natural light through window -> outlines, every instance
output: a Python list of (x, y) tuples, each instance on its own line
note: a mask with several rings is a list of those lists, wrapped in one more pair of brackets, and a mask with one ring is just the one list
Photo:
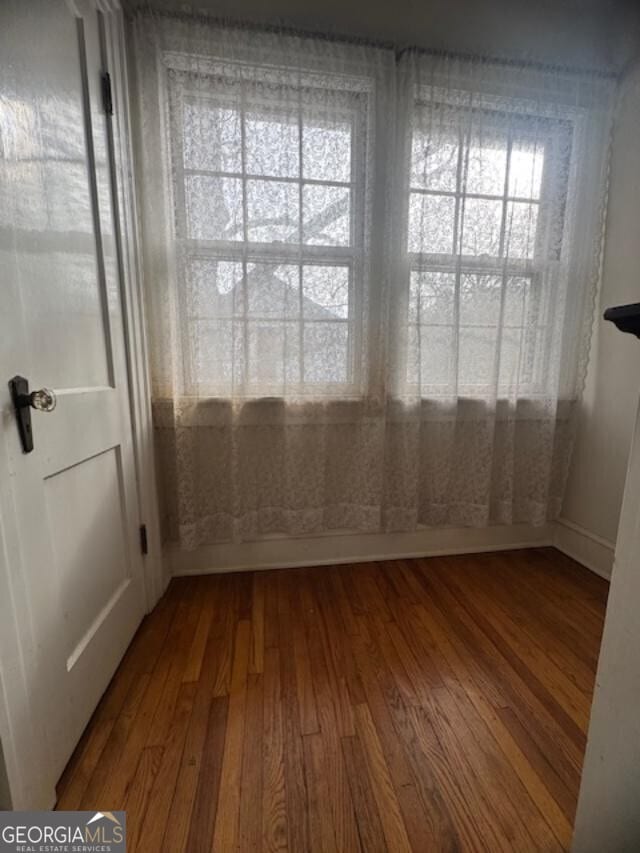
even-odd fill
[(174, 108), (181, 112), (181, 149), (173, 157), (183, 201), (177, 219), (188, 285), (185, 309), (193, 330), (188, 382), (201, 391), (225, 393), (231, 386), (262, 394), (288, 386), (305, 393), (348, 393), (357, 378), (352, 349), (361, 323), (356, 311), (357, 256), (363, 228), (356, 197), (363, 189), (354, 176), (354, 131), (358, 117), (358, 100), (340, 92), (334, 107), (314, 106), (312, 93), (303, 107), (292, 89), (292, 102), (255, 103), (255, 86), (244, 108), (224, 104), (224, 85), (219, 100), (190, 97), (188, 82), (181, 81), (175, 91)]
[[(517, 120), (478, 112), (472, 124), (443, 119), (442, 110), (437, 107), (417, 109), (417, 122), (412, 135), (407, 249), (410, 259), (407, 368), (405, 381), (424, 395), (448, 394), (453, 390), (472, 395), (481, 394), (497, 380), (499, 388), (506, 390), (514, 386), (535, 388), (544, 370), (544, 335), (547, 318), (543, 273), (558, 241), (553, 239), (549, 210), (553, 202), (545, 188), (547, 155), (554, 135), (551, 125), (529, 135)], [(546, 216), (540, 212), (546, 202)]]

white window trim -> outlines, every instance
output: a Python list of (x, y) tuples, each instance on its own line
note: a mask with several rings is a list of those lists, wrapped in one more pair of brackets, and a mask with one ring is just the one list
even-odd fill
[[(574, 129), (571, 115), (561, 119), (556, 116), (546, 115), (539, 109), (531, 110), (530, 105), (516, 97), (503, 96), (498, 100), (490, 96), (484, 96), (474, 103), (474, 111), (508, 115), (508, 142), (504, 186), (501, 194), (468, 192), (461, 186), (465, 145), (469, 143), (459, 131), (456, 190), (431, 189), (411, 186), (411, 145), (409, 151), (406, 172), (406, 192), (409, 203), (412, 194), (455, 198), (454, 227), (451, 253), (429, 253), (412, 251), (406, 246), (408, 279), (406, 287), (409, 293), (411, 275), (416, 272), (448, 273), (457, 276), (456, 288), (460, 289), (460, 278), (465, 275), (493, 275), (505, 281), (510, 278), (529, 278), (533, 289), (540, 291), (543, 277), (559, 260), (563, 249), (564, 216), (560, 212), (566, 203), (567, 181), (560, 186), (555, 178), (559, 172), (556, 149), (561, 135), (571, 138)], [(539, 122), (548, 122), (548, 132), (544, 141), (545, 157), (539, 197), (531, 198), (509, 194), (510, 160), (513, 143), (527, 138), (526, 119), (533, 115)], [(499, 245), (500, 254), (496, 256), (462, 254), (460, 250), (460, 225), (461, 207), (466, 199), (499, 201), (502, 206)], [(538, 204), (538, 214), (533, 257), (509, 257), (504, 254), (507, 212), (511, 203)], [(406, 377), (406, 352), (402, 355), (401, 396), (420, 397), (427, 399), (449, 398), (453, 395), (484, 399), (493, 387), (480, 383), (461, 383), (455, 376), (454, 383), (446, 382), (426, 386), (411, 382)], [(518, 382), (517, 388), (500, 383), (497, 390), (500, 398), (508, 398), (516, 392), (531, 399), (543, 399), (549, 396), (543, 380), (548, 370), (548, 349), (545, 345), (540, 353), (542, 357), (535, 369), (536, 375), (530, 382)], [(413, 106), (414, 114), (421, 110), (425, 112), (453, 106), (462, 113), (469, 107), (466, 93), (445, 92), (436, 89), (429, 92), (435, 100), (425, 100), (419, 89)], [(441, 325), (454, 330), (461, 328), (456, 316), (452, 323), (425, 323), (410, 321), (407, 307), (406, 328), (418, 330)], [(531, 327), (536, 334), (549, 328), (550, 319), (543, 313)], [(512, 132), (513, 124), (517, 125), (520, 116), (522, 120), (522, 134)], [(557, 252), (544, 253), (550, 242), (557, 247)], [(407, 209), (407, 239), (409, 239), (409, 214)], [(504, 133), (504, 129), (496, 119), (496, 128)], [(553, 236), (551, 230), (555, 213), (556, 218)], [(534, 355), (539, 348), (533, 344)], [(463, 328), (473, 328), (468, 323)]]
[[(336, 317), (336, 323), (344, 322), (348, 327), (347, 382), (341, 383), (287, 382), (288, 392), (301, 399), (357, 399), (367, 395), (366, 378), (368, 373), (367, 356), (363, 354), (363, 341), (368, 337), (366, 304), (368, 235), (366, 210), (371, 181), (367, 150), (371, 148), (368, 98), (372, 97), (371, 81), (354, 77), (345, 91), (343, 84), (336, 92), (345, 93), (344, 115), (351, 119), (353, 129), (351, 151), (351, 180), (342, 182), (298, 177), (274, 176), (247, 172), (244, 168), (244, 110), (241, 116), (243, 170), (236, 172), (185, 168), (180, 134), (172, 134), (170, 155), (173, 173), (175, 195), (173, 200), (175, 252), (179, 274), (186, 282), (188, 259), (198, 257), (241, 262), (245, 267), (252, 263), (277, 263), (297, 265), (301, 271), (305, 265), (346, 266), (349, 271), (349, 316), (343, 321)], [(206, 240), (187, 237), (187, 207), (184, 195), (185, 177), (190, 173), (242, 179), (245, 240)], [(246, 183), (249, 179), (296, 184), (299, 188), (299, 242), (261, 243), (247, 239)], [(350, 189), (350, 246), (306, 244), (302, 242), (303, 217), (302, 194), (306, 185), (342, 187)], [(184, 70), (185, 60), (173, 54), (165, 56), (165, 62), (180, 80), (171, 80), (167, 86), (167, 108), (175, 122), (190, 94), (188, 79), (192, 72)], [(183, 363), (183, 396), (225, 397), (229, 395), (229, 384), (202, 383), (193, 375), (193, 368), (186, 354)], [(247, 382), (234, 391), (234, 397), (250, 399), (281, 394), (281, 384), (274, 388)], [(307, 85), (326, 88), (337, 82), (335, 75), (310, 73), (306, 75), (295, 74), (292, 87), (301, 79)], [(224, 82), (224, 68), (212, 61), (210, 65), (212, 77)], [(248, 68), (256, 75), (269, 72), (268, 66), (243, 65), (243, 71)], [(183, 298), (179, 309), (186, 322), (196, 321), (189, 316)], [(216, 105), (224, 102), (224, 96), (218, 97), (213, 86), (210, 101)], [(301, 334), (304, 322), (322, 322), (305, 320), (300, 316), (291, 321), (300, 324)], [(302, 173), (302, 136), (300, 132), (300, 169)], [(203, 72), (199, 63), (200, 79)]]

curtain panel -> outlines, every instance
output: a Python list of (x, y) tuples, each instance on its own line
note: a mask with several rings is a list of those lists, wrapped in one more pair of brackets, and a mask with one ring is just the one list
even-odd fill
[(606, 194), (607, 157), (614, 89), (612, 80), (592, 75), (405, 51), (399, 55), (386, 48), (145, 13), (133, 20), (140, 215), (157, 452), (165, 537), (185, 548), (275, 534), (295, 536), (331, 531), (393, 531), (432, 526), (544, 523), (559, 513), (570, 454), (577, 406), (585, 376), (598, 277)]

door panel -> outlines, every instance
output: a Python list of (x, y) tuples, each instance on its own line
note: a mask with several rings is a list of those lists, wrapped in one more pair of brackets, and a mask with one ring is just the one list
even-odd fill
[(23, 574), (31, 610), (29, 615), (39, 665), (35, 700), (45, 709), (50, 758), (46, 771), (56, 781), (144, 613), (144, 587), (138, 537), (138, 508), (127, 380), (126, 354), (109, 162), (110, 126), (102, 106), (101, 14), (90, 0), (67, 3), (57, 0), (23, 3), (3, 3), (2, 25), (15, 34), (0, 58), (1, 146), (0, 252), (7, 265), (7, 294), (0, 322), (0, 360), (6, 381), (16, 373), (28, 377), (31, 388), (53, 388), (58, 403), (52, 413), (32, 412), (34, 452), (22, 454), (13, 412), (6, 411), (2, 426), (13, 476), (11, 485), (19, 528)]
[(47, 253), (30, 259), (29, 269), (25, 269), (27, 284), (24, 289), (25, 303), (29, 306), (31, 322), (38, 331), (33, 340), (34, 354), (37, 362), (47, 366), (47, 380), (52, 387), (86, 387), (109, 384), (108, 360), (104, 342), (102, 311), (95, 273), (95, 259), (91, 254), (67, 251)]
[[(66, 643), (67, 669), (71, 669), (69, 661), (78, 656), (78, 650), (94, 627), (105, 605), (130, 577), (126, 529), (121, 516), (121, 508), (124, 502), (120, 449), (115, 447), (44, 479), (45, 495), (49, 526), (56, 533), (52, 569), (56, 574), (64, 607), (62, 616), (66, 624)], [(91, 565), (87, 565), (85, 540), (89, 541), (93, 555)]]

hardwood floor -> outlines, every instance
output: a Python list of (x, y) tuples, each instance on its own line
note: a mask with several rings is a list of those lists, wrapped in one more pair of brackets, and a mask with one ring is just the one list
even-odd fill
[(565, 850), (569, 847), (608, 585), (552, 548), (478, 555), (174, 579), (155, 611), (144, 621), (59, 783), (58, 809), (127, 809), (128, 851), (277, 851), (337, 853), (387, 851), (477, 851), (481, 853)]

